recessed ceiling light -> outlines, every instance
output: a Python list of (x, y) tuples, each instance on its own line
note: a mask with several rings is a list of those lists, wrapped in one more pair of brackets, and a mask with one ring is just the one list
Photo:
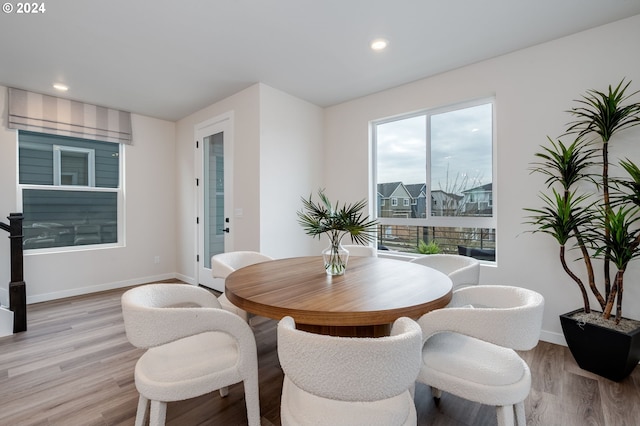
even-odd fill
[(54, 89), (65, 92), (68, 91), (69, 87), (67, 85), (60, 83), (57, 83), (53, 84)]
[(385, 49), (388, 45), (388, 41), (384, 39), (376, 39), (371, 42), (370, 46), (372, 50), (376, 51), (380, 51)]

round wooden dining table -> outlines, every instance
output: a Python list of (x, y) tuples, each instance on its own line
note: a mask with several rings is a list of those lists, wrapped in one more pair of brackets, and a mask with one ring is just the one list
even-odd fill
[(345, 275), (331, 276), (326, 274), (322, 256), (279, 259), (255, 264), (234, 271), (225, 279), (225, 294), (232, 303), (249, 313), (278, 320), (286, 316), (294, 317), (297, 328), (312, 332), (341, 336), (374, 337), (389, 335), (392, 323), (399, 317), (408, 317), (416, 319), (427, 312), (446, 306), (452, 298), (452, 282), (447, 275), (429, 267), (404, 261), (377, 257), (350, 257)]

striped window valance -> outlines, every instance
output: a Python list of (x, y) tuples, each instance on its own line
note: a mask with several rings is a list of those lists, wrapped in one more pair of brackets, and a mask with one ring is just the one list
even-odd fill
[(59, 135), (127, 144), (131, 144), (132, 138), (131, 113), (69, 100), (13, 88), (9, 88), (9, 128)]

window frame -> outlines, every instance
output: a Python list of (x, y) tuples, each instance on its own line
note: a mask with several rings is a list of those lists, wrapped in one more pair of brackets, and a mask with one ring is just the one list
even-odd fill
[[(39, 248), (32, 248), (24, 249), (25, 255), (32, 254), (41, 254), (80, 251), (122, 247), (126, 246), (125, 234), (125, 146), (121, 143), (98, 140), (99, 142), (114, 143), (118, 145), (117, 155), (118, 159), (118, 187), (109, 187), (95, 186), (95, 150), (88, 148), (82, 148), (66, 146), (52, 143), (54, 168), (54, 181), (53, 185), (41, 184), (22, 184), (19, 177), (20, 169), (20, 131), (16, 131), (16, 172), (17, 176), (16, 199), (17, 211), (23, 211), (23, 194), (25, 190), (67, 191), (88, 192), (116, 193), (117, 206), (116, 210), (117, 230), (116, 242)], [(55, 146), (61, 147), (65, 150), (77, 152), (84, 152), (93, 151), (93, 164), (90, 168), (89, 175), (89, 186), (60, 184), (60, 164), (56, 165), (60, 159), (56, 159), (60, 152)], [(56, 137), (58, 136), (40, 133), (44, 137)], [(95, 141), (92, 139), (83, 139), (89, 142)], [(56, 174), (58, 180), (56, 185)], [(27, 142), (27, 146), (31, 143)]]
[[(370, 121), (369, 126), (371, 157), (371, 174), (370, 178), (371, 186), (370, 204), (372, 208), (372, 216), (382, 225), (393, 225), (427, 227), (435, 227), (488, 228), (497, 230), (497, 182), (496, 101), (495, 96), (491, 96), (434, 108), (428, 108), (404, 114), (400, 114)], [(431, 127), (429, 117), (431, 116), (478, 106), (491, 103), (492, 116), (491, 120), (492, 164), (492, 194), (491, 199), (492, 217), (454, 216), (431, 216), (431, 202), (426, 202), (426, 218), (418, 218), (378, 217), (379, 208), (377, 198), (378, 189), (377, 172), (378, 157), (377, 146), (377, 126), (383, 124), (421, 116), (425, 116), (426, 124), (426, 139), (427, 149), (426, 170), (428, 171), (425, 182), (426, 189), (425, 200), (430, 200), (432, 196), (431, 173)]]
[[(53, 186), (78, 187), (95, 187), (95, 149), (74, 147), (55, 144), (53, 146)], [(62, 158), (63, 152), (81, 153), (87, 155), (87, 185), (63, 184), (62, 181)]]

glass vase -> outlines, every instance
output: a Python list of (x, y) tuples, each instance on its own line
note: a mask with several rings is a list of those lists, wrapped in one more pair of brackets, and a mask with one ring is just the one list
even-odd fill
[(343, 275), (345, 272), (349, 256), (349, 252), (343, 247), (339, 241), (335, 243), (332, 242), (329, 247), (323, 250), (322, 254), (323, 256), (325, 269), (327, 274), (332, 276)]

